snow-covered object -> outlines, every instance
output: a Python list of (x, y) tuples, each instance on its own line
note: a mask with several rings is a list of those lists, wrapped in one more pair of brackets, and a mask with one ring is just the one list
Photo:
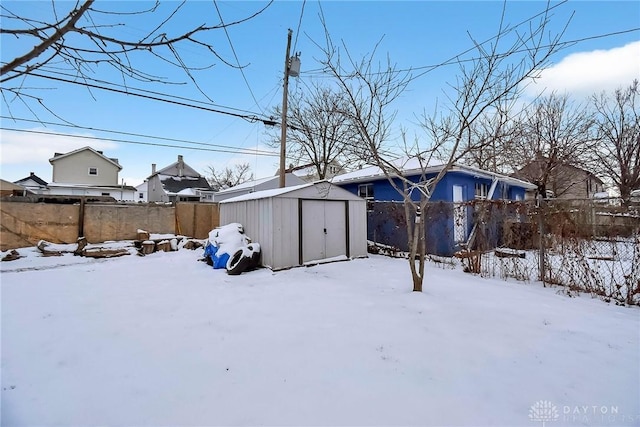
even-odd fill
[(251, 242), (250, 238), (244, 234), (244, 229), (242, 225), (238, 223), (232, 223), (218, 227), (210, 231), (208, 241), (205, 247), (205, 256), (209, 256), (212, 259), (214, 268), (226, 268), (227, 263), (231, 255)]

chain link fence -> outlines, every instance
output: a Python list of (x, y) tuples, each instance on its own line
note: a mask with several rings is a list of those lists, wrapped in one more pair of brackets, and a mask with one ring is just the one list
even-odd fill
[[(533, 201), (494, 201), (478, 200), (462, 203), (436, 202), (429, 203), (424, 213), (426, 221), (425, 245), (431, 260), (462, 266), (465, 271), (487, 277), (497, 277), (522, 281), (542, 281), (545, 285), (560, 286), (563, 293), (585, 292), (619, 304), (640, 305), (640, 206), (622, 204), (616, 200), (564, 200), (554, 199), (537, 203)], [(376, 250), (400, 256), (407, 256), (407, 231), (404, 204), (396, 202), (374, 202), (369, 204), (368, 221), (368, 238)]]

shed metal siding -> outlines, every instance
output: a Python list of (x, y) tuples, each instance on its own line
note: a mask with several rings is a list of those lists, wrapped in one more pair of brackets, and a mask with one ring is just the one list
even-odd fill
[[(220, 225), (236, 222), (243, 224), (246, 234), (255, 242), (262, 246), (262, 264), (274, 270), (284, 269), (300, 265), (301, 230), (305, 239), (319, 239), (311, 234), (307, 235), (304, 229), (300, 229), (301, 209), (301, 202), (311, 200), (316, 204), (330, 204), (334, 207), (338, 205), (343, 206), (339, 210), (346, 229), (341, 241), (350, 257), (362, 257), (367, 255), (366, 234), (366, 201), (343, 191), (339, 186), (314, 185), (287, 193), (268, 197), (220, 203)], [(329, 216), (338, 214), (336, 209), (329, 209)], [(313, 244), (321, 244), (319, 242), (307, 242)], [(331, 218), (327, 216), (326, 221), (330, 222)]]
[(366, 203), (363, 201), (348, 201), (349, 233), (349, 251), (351, 257), (361, 257), (367, 255), (367, 222)]
[(275, 270), (292, 267), (298, 265), (299, 242), (298, 203), (298, 199), (278, 197), (271, 199), (273, 204), (273, 220), (272, 237), (274, 241), (272, 249), (272, 259), (270, 267)]

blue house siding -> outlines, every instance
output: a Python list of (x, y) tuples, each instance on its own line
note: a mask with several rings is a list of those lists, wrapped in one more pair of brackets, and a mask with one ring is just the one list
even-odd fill
[[(492, 180), (487, 178), (475, 177), (465, 173), (457, 172), (448, 172), (436, 186), (430, 201), (453, 201), (453, 185), (459, 185), (463, 187), (463, 200), (467, 201), (475, 199), (475, 184), (480, 183), (486, 185), (489, 189), (492, 184)], [(379, 201), (403, 201), (403, 198), (389, 182), (386, 178), (378, 179), (373, 178), (369, 181), (365, 181), (357, 183), (336, 184), (358, 196), (358, 190), (361, 185), (372, 184), (374, 191), (374, 200)], [(525, 189), (521, 187), (511, 186), (503, 182), (499, 182), (493, 195), (492, 200), (506, 199), (511, 200), (524, 199)], [(420, 193), (416, 188), (411, 195), (412, 200), (417, 201), (420, 199)], [(406, 178), (413, 182), (417, 182), (419, 177), (415, 176)], [(402, 189), (402, 181), (398, 179), (393, 180)], [(426, 179), (434, 178), (437, 174), (429, 174)]]
[[(438, 183), (433, 191), (427, 211), (424, 213), (426, 221), (426, 244), (428, 253), (449, 256), (460, 249), (460, 243), (466, 243), (475, 223), (476, 207), (470, 202), (461, 206), (453, 203), (454, 186), (460, 186), (462, 190), (462, 203), (476, 200), (476, 186), (483, 186), (477, 190), (482, 192), (481, 196), (486, 196), (493, 183), (492, 179), (485, 176), (480, 172), (451, 170)], [(406, 225), (402, 203), (403, 198), (384, 176), (372, 176), (369, 180), (363, 179), (359, 182), (335, 183), (348, 191), (358, 195), (360, 185), (373, 185), (373, 201), (378, 202), (395, 202), (393, 203), (371, 203), (368, 215), (368, 239), (374, 241), (396, 247), (401, 250), (407, 250), (407, 242)], [(490, 200), (524, 200), (525, 188), (499, 180)], [(491, 237), (491, 241), (500, 242), (502, 223), (484, 218), (485, 225), (480, 231), (484, 237)], [(411, 194), (412, 200), (419, 201), (421, 194), (417, 188)], [(420, 178), (420, 174), (407, 177), (411, 182), (417, 182)], [(397, 186), (402, 189), (402, 180), (394, 179)], [(436, 173), (426, 174), (427, 179), (435, 177)]]

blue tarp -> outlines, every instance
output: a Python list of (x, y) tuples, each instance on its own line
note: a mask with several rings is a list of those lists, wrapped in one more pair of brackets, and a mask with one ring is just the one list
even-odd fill
[(228, 253), (224, 253), (219, 256), (217, 254), (219, 248), (208, 242), (205, 247), (204, 256), (206, 257), (210, 257), (212, 261), (213, 269), (219, 269), (226, 268), (226, 265), (230, 256)]

